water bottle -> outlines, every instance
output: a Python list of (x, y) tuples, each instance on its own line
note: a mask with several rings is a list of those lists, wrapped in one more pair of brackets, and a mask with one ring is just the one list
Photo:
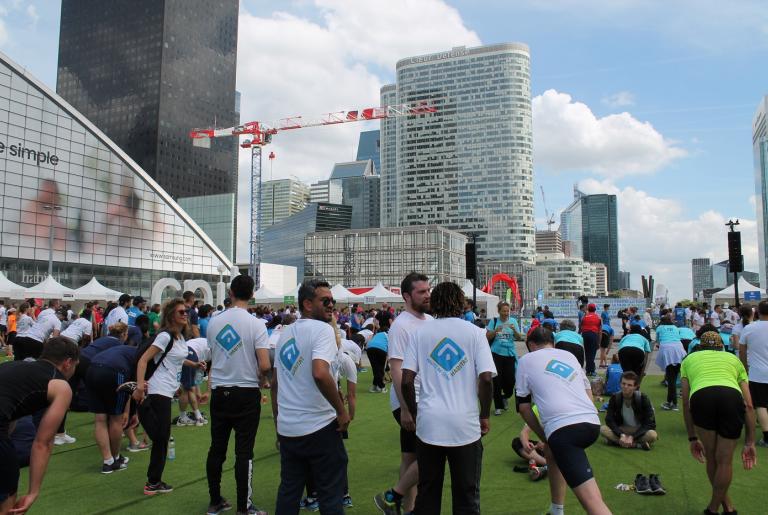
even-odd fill
[(176, 455), (175, 450), (175, 441), (173, 437), (171, 436), (169, 440), (168, 451), (168, 460), (175, 460)]

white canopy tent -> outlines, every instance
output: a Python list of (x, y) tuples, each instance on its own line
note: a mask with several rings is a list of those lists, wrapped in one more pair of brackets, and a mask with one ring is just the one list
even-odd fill
[[(498, 314), (497, 305), (500, 300), (500, 297), (490, 294), (478, 289), (475, 289), (476, 300), (479, 307), (483, 303), (485, 304), (486, 316), (489, 318), (495, 318)], [(470, 280), (466, 279), (462, 286), (463, 293), (467, 299), (472, 299), (473, 293), (473, 287)]]
[(93, 276), (92, 279), (85, 285), (74, 290), (75, 300), (92, 301), (92, 300), (117, 301), (122, 294), (122, 292), (110, 289), (104, 286)]
[(70, 300), (75, 300), (75, 290), (66, 287), (57, 282), (52, 276), (48, 275), (44, 281), (33, 287), (27, 288), (25, 291), (25, 298), (55, 299)]
[(278, 295), (263, 285), (259, 290), (254, 293), (253, 298), (257, 304), (262, 303), (270, 304), (273, 303), (282, 302), (283, 297)]
[[(738, 281), (739, 297), (741, 299), (745, 299), (744, 292), (759, 292), (761, 299), (766, 299), (766, 291), (754, 286), (748, 282), (742, 277), (740, 276)], [(735, 300), (735, 288), (733, 284), (711, 295), (714, 302), (715, 299), (730, 299)]]
[(362, 294), (363, 300), (364, 300), (374, 296), (376, 304), (383, 303), (404, 303), (404, 300), (402, 296), (389, 291), (380, 281), (374, 288)]
[(25, 299), (25, 288), (21, 286), (14, 283), (7, 278), (3, 272), (0, 272), (0, 298), (19, 299)]
[(344, 287), (340, 284), (337, 284), (331, 288), (331, 292), (335, 301), (343, 303), (348, 303), (363, 302), (364, 296), (355, 294)]

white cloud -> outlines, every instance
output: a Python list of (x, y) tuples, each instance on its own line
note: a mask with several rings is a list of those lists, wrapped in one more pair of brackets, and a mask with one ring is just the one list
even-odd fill
[[(393, 74), (396, 60), (408, 56), (448, 49), (457, 45), (477, 45), (481, 42), (475, 33), (465, 28), (456, 10), (437, 0), (398, 0), (390, 2), (347, 2), (340, 0), (316, 0), (310, 13), (304, 10), (302, 17), (280, 11), (258, 16), (242, 7), (239, 20), (238, 65), (238, 89), (242, 94), (241, 121), (269, 121), (293, 115), (316, 116), (323, 113), (362, 107), (374, 107), (380, 104), (379, 88), (386, 82), (379, 74), (382, 68)], [(378, 124), (357, 123), (280, 132), (266, 151), (275, 151), (274, 178), (294, 176), (309, 182), (327, 178), (334, 163), (354, 159), (359, 131), (377, 128)], [(247, 151), (240, 154), (238, 257), (245, 260), (248, 254), (250, 190), (250, 159)], [(264, 168), (268, 172), (269, 165), (266, 158)]]
[[(587, 194), (606, 193), (617, 195), (620, 253), (620, 269), (631, 271), (633, 287), (639, 287), (640, 275), (653, 275), (657, 284), (663, 284), (670, 289), (670, 300), (678, 300), (692, 297), (691, 258), (708, 257), (715, 263), (727, 258), (727, 228), (728, 214), (710, 208), (694, 218), (685, 218), (680, 202), (674, 199), (654, 197), (632, 187), (618, 188), (612, 182), (587, 179), (579, 183), (580, 190)], [(758, 262), (757, 225), (755, 221), (741, 218), (739, 227), (742, 233), (742, 246), (746, 270), (756, 271)]]
[(631, 106), (635, 104), (635, 98), (634, 94), (628, 91), (621, 91), (603, 98), (601, 101), (606, 105), (610, 107), (622, 107)]
[(37, 24), (39, 17), (36, 7), (34, 4), (29, 4), (26, 9), (26, 12), (31, 21), (33, 25)]
[(532, 99), (535, 164), (549, 171), (591, 171), (614, 178), (630, 175), (655, 172), (687, 154), (686, 150), (677, 146), (675, 142), (666, 139), (648, 122), (641, 122), (626, 112), (598, 118), (586, 104), (574, 101), (570, 95), (551, 89)]

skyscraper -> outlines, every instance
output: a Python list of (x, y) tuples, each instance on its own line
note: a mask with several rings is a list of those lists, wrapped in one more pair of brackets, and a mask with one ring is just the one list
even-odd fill
[(380, 130), (372, 130), (368, 131), (364, 131), (360, 133), (356, 160), (359, 161), (372, 160), (375, 169), (375, 173), (379, 174), (381, 170), (380, 153)]
[(618, 276), (619, 267), (618, 246), (617, 213), (617, 195), (597, 194), (595, 195), (586, 195), (581, 198), (582, 208), (582, 231), (583, 259), (591, 263), (603, 263), (607, 268), (608, 290), (613, 291), (617, 289), (619, 283)]
[(760, 277), (760, 287), (764, 289), (768, 286), (768, 253), (765, 248), (768, 243), (768, 122), (766, 118), (768, 111), (768, 96), (764, 96), (761, 100), (754, 115), (752, 125), (754, 168), (756, 195), (757, 224), (759, 261), (758, 265)]
[(330, 183), (340, 184), (342, 204), (353, 207), (351, 229), (380, 228), (380, 177), (375, 171), (373, 159), (367, 159), (344, 163), (337, 163), (331, 174)]
[(262, 219), (263, 227), (267, 227), (284, 219), (304, 209), (309, 201), (310, 193), (310, 189), (308, 185), (296, 179), (278, 179), (264, 182), (262, 188)]
[(713, 287), (712, 272), (709, 258), (694, 258), (691, 263), (692, 265), (692, 299), (696, 299), (698, 294), (704, 290)]
[(111, 138), (174, 198), (237, 192), (236, 158), (237, 144), (235, 138), (224, 138), (212, 142), (210, 150), (194, 148), (188, 135), (191, 128), (213, 126), (227, 127), (235, 124), (235, 88), (239, 2), (235, 0), (218, 0), (214, 5), (202, 0), (62, 0), (58, 63), (57, 92)]
[(564, 209), (560, 216), (560, 225), (559, 229), (564, 248), (568, 250), (567, 255), (574, 257), (583, 258), (583, 238), (582, 209), (581, 198), (585, 195), (579, 191), (575, 184), (573, 188), (574, 195), (574, 199), (570, 205)]
[(436, 113), (385, 120), (381, 124), (382, 223), (388, 226), (407, 226), (417, 224), (440, 224), (455, 231), (478, 234), (478, 261), (508, 261), (533, 263), (535, 259), (530, 79), (530, 55), (527, 45), (518, 42), (473, 48), (458, 47), (449, 51), (401, 59), (396, 66), (396, 84), (381, 88), (381, 105), (427, 101), (436, 106)]

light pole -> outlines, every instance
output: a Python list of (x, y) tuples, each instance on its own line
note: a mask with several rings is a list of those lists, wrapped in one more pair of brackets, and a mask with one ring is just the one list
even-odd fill
[(737, 310), (740, 306), (738, 283), (738, 273), (743, 271), (743, 256), (741, 253), (741, 245), (740, 232), (736, 231), (733, 227), (740, 225), (739, 220), (734, 221), (730, 219), (725, 225), (730, 228), (728, 235), (729, 258), (728, 265), (729, 271), (733, 273), (734, 289), (735, 303)]
[(52, 277), (53, 265), (53, 257), (54, 235), (54, 213), (62, 210), (62, 207), (54, 204), (45, 204), (42, 206), (43, 210), (51, 213), (51, 222), (49, 226), (49, 248), (48, 271), (48, 276)]

